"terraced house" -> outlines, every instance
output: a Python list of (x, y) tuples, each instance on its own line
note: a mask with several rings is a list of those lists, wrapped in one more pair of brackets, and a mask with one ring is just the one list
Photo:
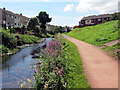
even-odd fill
[(104, 14), (100, 15), (95, 15), (84, 17), (82, 19), (79, 23), (80, 28), (81, 27), (88, 26), (95, 25), (105, 22), (110, 21), (110, 19), (112, 16), (112, 14)]
[(5, 9), (6, 8), (1, 9), (3, 8), (0, 8), (0, 28), (4, 28), (15, 27), (22, 27), (23, 25), (27, 25), (28, 21), (29, 23), (29, 18), (25, 16), (24, 16), (21, 14), (17, 14)]

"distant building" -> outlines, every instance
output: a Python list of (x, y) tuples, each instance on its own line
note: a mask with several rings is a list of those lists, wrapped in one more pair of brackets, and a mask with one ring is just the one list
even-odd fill
[(79, 26), (81, 27), (88, 26), (95, 25), (108, 21), (110, 21), (110, 19), (112, 16), (112, 14), (104, 14), (100, 15), (96, 15), (98, 16), (94, 15), (81, 18), (83, 19), (79, 22)]
[(23, 25), (27, 25), (28, 21), (29, 23), (29, 18), (24, 16), (21, 14), (17, 14), (7, 10), (5, 8), (1, 9), (0, 7), (0, 28), (4, 28), (13, 27), (22, 27)]

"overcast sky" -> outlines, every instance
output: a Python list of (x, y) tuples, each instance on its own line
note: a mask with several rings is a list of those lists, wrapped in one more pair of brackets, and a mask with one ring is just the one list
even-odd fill
[(83, 16), (103, 14), (109, 13), (113, 13), (118, 11), (118, 1), (120, 0), (0, 0), (0, 8), (2, 8), (4, 7), (8, 10), (13, 11), (15, 13), (21, 13), (26, 16), (28, 17), (32, 17), (37, 16), (40, 11), (46, 11), (52, 18), (52, 22), (49, 24), (57, 25), (66, 26), (71, 26), (78, 25), (78, 23), (81, 19)]

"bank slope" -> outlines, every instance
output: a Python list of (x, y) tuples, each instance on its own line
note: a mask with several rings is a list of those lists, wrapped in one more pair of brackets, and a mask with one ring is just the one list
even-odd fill
[(118, 20), (114, 20), (116, 21), (112, 21), (100, 24), (99, 25), (89, 26), (81, 28), (77, 28), (67, 34), (68, 35), (75, 38), (86, 42), (92, 44), (99, 46), (100, 46), (104, 45), (102, 44), (108, 42), (115, 40), (119, 39), (118, 38), (118, 27), (117, 29), (118, 24)]

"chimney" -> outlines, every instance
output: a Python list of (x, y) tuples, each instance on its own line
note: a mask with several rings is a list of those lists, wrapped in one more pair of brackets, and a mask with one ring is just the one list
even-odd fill
[(3, 7), (3, 10), (5, 10), (5, 7)]

